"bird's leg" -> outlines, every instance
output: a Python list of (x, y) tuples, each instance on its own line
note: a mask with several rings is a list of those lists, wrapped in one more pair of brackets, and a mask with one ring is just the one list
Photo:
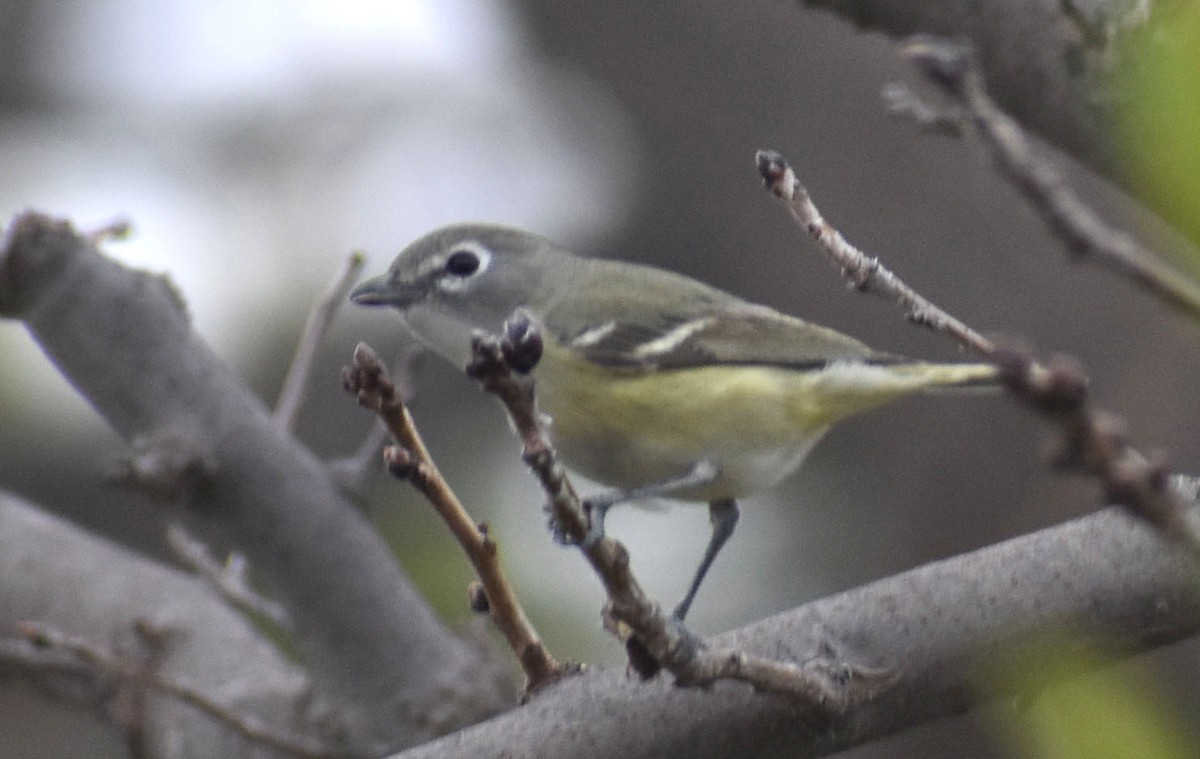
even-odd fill
[[(719, 474), (717, 465), (706, 459), (698, 462), (685, 474), (677, 478), (629, 490), (611, 490), (586, 498), (582, 505), (589, 518), (589, 528), (583, 542), (585, 548), (593, 545), (604, 536), (604, 520), (609, 509), (617, 504), (655, 497), (670, 497), (673, 493), (709, 484), (716, 480)], [(736, 507), (734, 507), (734, 522), (736, 522)]]
[(713, 501), (709, 504), (709, 511), (712, 533), (703, 557), (686, 594), (672, 612), (672, 618), (682, 623), (704, 578), (717, 555), (734, 530), (739, 518), (739, 509), (734, 499), (721, 499)]

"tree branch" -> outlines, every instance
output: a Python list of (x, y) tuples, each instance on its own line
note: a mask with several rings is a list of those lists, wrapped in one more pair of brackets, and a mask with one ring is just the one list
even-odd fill
[[(1090, 261), (1132, 281), (1162, 301), (1196, 320), (1200, 318), (1200, 286), (1181, 273), (1163, 263), (1162, 257), (1142, 245), (1129, 234), (1108, 224), (1074, 192), (1046, 158), (1036, 154), (1019, 123), (1002, 111), (987, 93), (976, 56), (967, 48), (947, 41), (922, 37), (909, 42), (904, 53), (920, 67), (927, 79), (935, 83), (962, 108), (962, 114), (973, 123), (991, 153), (1000, 174), (1005, 177), (1022, 193), (1075, 260)], [(1193, 249), (1190, 257), (1200, 259)]]
[(1049, 631), (1089, 634), (1110, 645), (1117, 656), (1129, 656), (1200, 633), (1200, 602), (1195, 583), (1196, 563), (1164, 542), (1153, 530), (1117, 509), (1107, 511), (955, 558), (935, 563), (800, 607), (708, 641), (713, 646), (747, 651), (801, 665), (817, 657), (845, 662), (851, 667), (892, 670), (896, 676), (855, 712), (814, 724), (810, 712), (786, 697), (763, 694), (734, 683), (719, 683), (710, 691), (675, 688), (664, 682), (636, 683), (617, 670), (562, 681), (522, 709), (399, 755), (405, 759), (452, 756), (500, 757), (531, 746), (544, 756), (598, 757), (725, 756), (788, 757), (825, 755), (859, 745), (1014, 694), (1008, 688), (1017, 678), (996, 678), (995, 672), (1028, 665), (1015, 642)]
[(298, 645), (312, 667), (315, 687), (347, 716), (347, 735), (361, 745), (397, 747), (419, 741), (509, 704), (502, 676), (487, 669), (482, 651), (449, 633), (398, 569), (388, 547), (341, 492), (323, 462), (280, 430), (262, 404), (189, 327), (179, 296), (165, 279), (130, 270), (105, 257), (66, 223), (28, 212), (14, 219), (0, 248), (0, 314), (21, 319), (57, 367), (127, 441), (170, 441), (206, 465), (183, 468), (192, 473), (181, 499), (198, 522), (190, 527), (207, 540), (210, 535), (228, 540), (246, 554), (270, 591), (291, 613)]
[[(979, 51), (981, 64), (999, 103), (1038, 135), (1100, 173), (1129, 188), (1131, 179), (1118, 157), (1112, 134), (1120, 62), (1118, 50), (1111, 44), (1100, 44), (1065, 11), (1062, 0), (984, 0), (967, 4), (956, 0), (924, 0), (919, 3), (898, 4), (892, 0), (862, 0), (851, 4), (840, 0), (801, 0), (804, 6), (828, 9), (859, 26), (900, 40), (920, 33), (965, 40)], [(1109, 13), (1115, 21), (1128, 5), (1118, 0), (1102, 0), (1093, 6), (1097, 18)]]
[(291, 631), (292, 624), (286, 610), (273, 599), (264, 596), (251, 587), (246, 576), (247, 563), (244, 556), (236, 552), (231, 554), (223, 564), (213, 557), (204, 543), (191, 536), (181, 524), (173, 523), (167, 527), (167, 542), (178, 560), (207, 582), (223, 598), (235, 609), (251, 618), (258, 616), (277, 626), (282, 631)]
[(788, 162), (777, 152), (760, 150), (756, 155), (756, 165), (767, 189), (785, 204), (794, 219), (823, 248), (831, 260), (857, 289), (901, 304), (910, 320), (951, 338), (995, 364), (1000, 377), (1013, 396), (1035, 412), (1059, 426), (1063, 434), (1062, 451), (1056, 462), (1060, 467), (1096, 476), (1103, 485), (1108, 502), (1123, 506), (1200, 555), (1200, 520), (1173, 486), (1163, 460), (1143, 455), (1127, 441), (1122, 425), (1110, 414), (1092, 409), (1087, 397), (1087, 378), (1075, 364), (1062, 359), (1045, 366), (1026, 351), (997, 346), (919, 294), (874, 258), (849, 244), (835, 228), (824, 220)]
[(298, 412), (303, 402), (306, 387), (318, 347), (338, 310), (346, 301), (346, 297), (361, 272), (366, 260), (364, 253), (356, 251), (348, 257), (343, 267), (327, 291), (310, 312), (279, 396), (274, 414), (275, 420), (286, 431), (293, 432)]
[(868, 255), (848, 242), (837, 229), (826, 221), (790, 165), (778, 152), (760, 149), (756, 154), (756, 166), (767, 190), (780, 200), (794, 220), (820, 245), (831, 262), (855, 289), (893, 302), (900, 306), (909, 321), (950, 337), (961, 345), (987, 358), (996, 349), (992, 342), (915, 291), (875, 258)]
[[(250, 742), (302, 759), (332, 759), (334, 753), (331, 748), (303, 734), (282, 731), (236, 709), (221, 703), (192, 682), (163, 674), (154, 660), (142, 662), (103, 648), (79, 636), (68, 635), (56, 628), (37, 622), (24, 622), (17, 626), (19, 635), (33, 647), (25, 651), (26, 663), (34, 673), (38, 668), (36, 653), (66, 654), (91, 672), (75, 674), (109, 680), (117, 691), (127, 690), (152, 691), (169, 696), (196, 709)], [(62, 671), (64, 663), (55, 656), (46, 661), (50, 669)], [(166, 631), (154, 631), (153, 635), (167, 637)], [(138, 725), (138, 734), (144, 733), (145, 725)]]

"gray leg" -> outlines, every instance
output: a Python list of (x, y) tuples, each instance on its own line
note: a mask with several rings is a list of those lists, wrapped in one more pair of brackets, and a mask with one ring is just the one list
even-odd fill
[(604, 536), (604, 519), (609, 509), (615, 505), (647, 498), (664, 496), (669, 497), (674, 492), (711, 483), (717, 478), (719, 471), (716, 465), (709, 461), (703, 460), (698, 462), (683, 476), (660, 483), (653, 484), (626, 491), (615, 490), (607, 491), (585, 499), (582, 505), (589, 517), (589, 528), (583, 544), (586, 548), (593, 545)]
[(709, 503), (709, 510), (712, 533), (704, 555), (686, 594), (673, 611), (672, 616), (675, 620), (683, 621), (696, 595), (701, 584), (716, 556), (735, 529), (739, 516), (739, 512), (735, 499), (723, 499)]

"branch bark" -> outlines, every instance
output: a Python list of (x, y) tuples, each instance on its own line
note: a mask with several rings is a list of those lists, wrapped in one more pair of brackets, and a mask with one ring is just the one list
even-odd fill
[(523, 708), (396, 756), (408, 759), (451, 756), (502, 757), (534, 750), (538, 756), (621, 757), (821, 757), (1010, 695), (996, 672), (1024, 667), (1020, 643), (1039, 633), (1072, 633), (1072, 640), (1099, 640), (1121, 656), (1132, 655), (1200, 633), (1200, 596), (1197, 592), (1195, 561), (1163, 540), (1151, 528), (1120, 511), (1109, 508), (1095, 515), (924, 567), (809, 604), (713, 639), (710, 643), (801, 664), (819, 656), (844, 661), (851, 668), (890, 674), (871, 704), (821, 724), (804, 720), (805, 712), (786, 699), (721, 682), (708, 691), (676, 688), (662, 681), (638, 683), (621, 671), (598, 672), (558, 683)]
[(56, 366), (122, 437), (139, 448), (168, 450), (171, 469), (183, 479), (158, 491), (180, 495), (197, 521), (194, 530), (237, 545), (293, 617), (297, 642), (312, 670), (314, 686), (347, 719), (347, 734), (360, 750), (375, 752), (417, 743), (512, 703), (510, 693), (476, 646), (449, 633), (399, 570), (388, 548), (338, 487), (325, 465), (272, 422), (269, 411), (190, 329), (181, 299), (166, 279), (128, 269), (100, 254), (88, 239), (75, 233), (67, 223), (28, 212), (14, 219), (0, 248), (0, 315), (20, 318)]

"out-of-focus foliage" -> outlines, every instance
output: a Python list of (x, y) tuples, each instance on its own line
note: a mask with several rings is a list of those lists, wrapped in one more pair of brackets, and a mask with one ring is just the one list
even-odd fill
[(1016, 744), (1024, 746), (1026, 755), (1035, 759), (1183, 759), (1196, 756), (1199, 748), (1182, 729), (1163, 694), (1141, 665), (1104, 668), (1099, 650), (1065, 635), (1029, 645), (1021, 658), (1022, 668), (997, 674), (1009, 688), (1021, 694), (1019, 707), (1010, 713), (1005, 725)]
[[(1122, 52), (1130, 78), (1126, 89), (1130, 97), (1123, 111), (1122, 146), (1133, 168), (1140, 194), (1154, 207), (1163, 209), (1187, 237), (1194, 241), (1200, 239), (1200, 6), (1192, 2), (1156, 3), (1156, 16), (1151, 24), (1130, 36)], [(1200, 272), (1200, 260), (1188, 261), (1194, 271)]]

